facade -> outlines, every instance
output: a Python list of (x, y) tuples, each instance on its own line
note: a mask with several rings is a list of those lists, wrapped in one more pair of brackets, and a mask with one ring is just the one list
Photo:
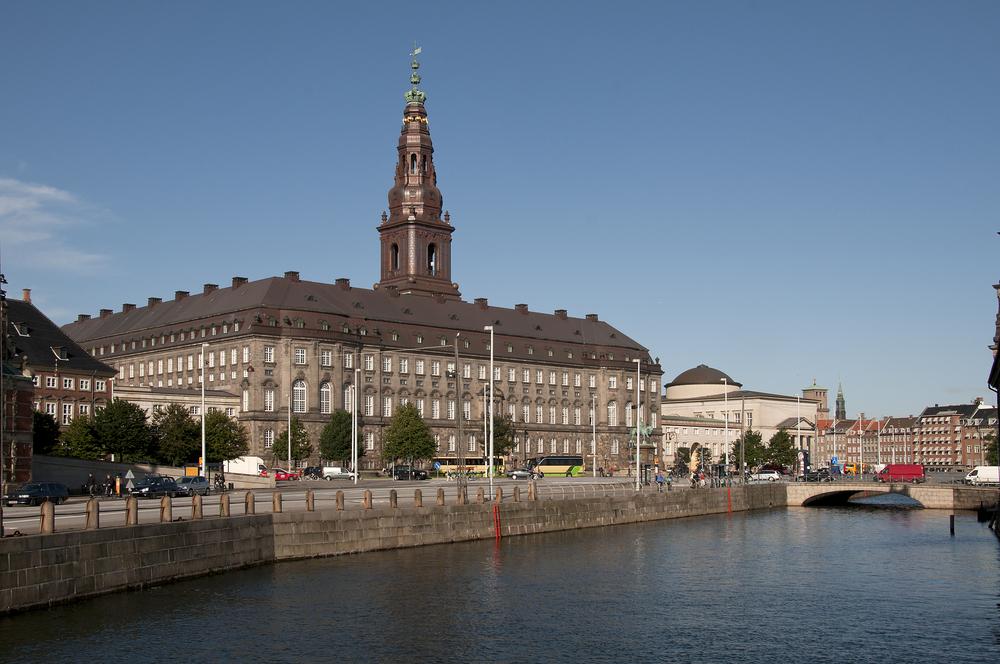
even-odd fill
[(680, 374), (667, 385), (660, 407), (664, 438), (663, 461), (668, 467), (673, 465), (677, 447), (709, 447), (716, 462), (723, 458), (727, 443), (730, 451), (744, 429), (759, 431), (765, 443), (782, 428), (792, 437), (796, 448), (810, 450), (814, 455), (816, 414), (821, 402), (815, 399), (743, 390), (742, 385), (721, 371), (704, 365), (699, 365)]
[[(201, 388), (196, 390), (173, 387), (156, 387), (148, 385), (138, 386), (125, 384), (115, 387), (115, 397), (140, 406), (150, 415), (172, 404), (183, 405), (194, 417), (201, 416)], [(225, 390), (205, 389), (205, 412), (221, 411), (230, 417), (237, 417), (240, 406), (240, 395)]]
[(962, 422), (974, 416), (979, 407), (977, 403), (968, 404), (928, 407), (920, 414), (914, 427), (914, 463), (920, 463), (926, 467), (952, 467), (964, 464)]
[(34, 383), (33, 409), (51, 414), (64, 429), (76, 416), (89, 416), (109, 402), (112, 396), (114, 370), (90, 355), (31, 303), (30, 289), (24, 289), (22, 300), (7, 301), (9, 319), (8, 338), (18, 371)]
[(961, 426), (962, 448), (960, 457), (962, 465), (969, 468), (979, 465), (988, 465), (986, 454), (986, 447), (988, 440), (996, 434), (998, 425), (997, 414), (997, 408), (984, 406), (981, 402), (977, 402), (977, 408), (971, 415), (961, 420)]
[[(9, 483), (21, 484), (31, 479), (33, 436), (33, 408), (35, 390), (32, 380), (21, 372), (20, 358), (15, 356), (17, 349), (10, 336), (10, 303), (2, 286), (7, 282), (0, 273), (0, 493), (5, 492)], [(0, 523), (0, 536), (2, 536), (2, 523)]]
[[(379, 227), (381, 280), (371, 289), (358, 288), (343, 277), (332, 283), (301, 280), (298, 271), (255, 281), (235, 276), (227, 289), (208, 283), (198, 295), (178, 290), (170, 302), (151, 297), (144, 308), (126, 303), (117, 313), (103, 309), (98, 317), (83, 315), (63, 330), (116, 370), (119, 390), (150, 387), (198, 391), (203, 378), (208, 388), (238, 395), (239, 417), (251, 433), (251, 455), (272, 456), (274, 441), (286, 429), (289, 410), (306, 425), (316, 458), (320, 431), (336, 408), (350, 409), (355, 385), (365, 450), (361, 468), (381, 468), (381, 437), (395, 410), (412, 402), (436, 435), (439, 457), (484, 457), (484, 393), (492, 382), (496, 413), (504, 412), (514, 421), (516, 446), (509, 463), (546, 454), (579, 454), (606, 467), (630, 465), (629, 421), (658, 424), (661, 367), (640, 344), (591, 313), (580, 319), (559, 308), (552, 313), (531, 312), (525, 303), (511, 308), (491, 306), (485, 298), (463, 301), (451, 273), (451, 216), (443, 208), (425, 106), (415, 60), (397, 151), (394, 180)], [(658, 428), (650, 438), (652, 448), (660, 443)], [(642, 448), (645, 461), (652, 462), (655, 452)], [(592, 440), (591, 418), (596, 418), (596, 440)]]

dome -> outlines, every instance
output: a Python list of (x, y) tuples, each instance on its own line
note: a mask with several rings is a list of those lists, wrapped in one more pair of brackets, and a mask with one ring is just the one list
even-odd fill
[(723, 385), (723, 378), (728, 385), (738, 387), (742, 387), (741, 383), (735, 381), (726, 374), (721, 371), (703, 364), (687, 370), (678, 375), (671, 383), (668, 383), (666, 387), (692, 385), (706, 385), (719, 386)]

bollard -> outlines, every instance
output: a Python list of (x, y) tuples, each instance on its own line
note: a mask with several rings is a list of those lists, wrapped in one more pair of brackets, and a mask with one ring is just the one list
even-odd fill
[(516, 503), (521, 501), (521, 490), (519, 486), (515, 486), (513, 490), (513, 499)]
[(498, 504), (503, 502), (503, 491), (502, 487), (498, 486), (497, 485), (495, 493), (495, 502)]
[(485, 493), (483, 487), (479, 487), (477, 490), (476, 499), (477, 504), (483, 504), (485, 501)]
[(390, 508), (397, 508), (398, 504), (398, 498), (396, 489), (391, 489), (389, 495), (389, 504)]
[(245, 511), (244, 513), (248, 515), (255, 514), (255, 497), (252, 492), (248, 491), (245, 495)]
[(100, 525), (99, 524), (100, 519), (99, 516), (99, 501), (95, 498), (90, 498), (86, 504), (86, 516), (85, 529), (90, 530), (99, 529)]
[(344, 500), (345, 498), (343, 490), (338, 490), (335, 495), (336, 499), (336, 509), (340, 511), (344, 510)]
[(414, 492), (414, 506), (419, 508), (423, 507), (422, 494), (421, 489), (417, 488)]
[(50, 534), (55, 532), (54, 523), (54, 517), (55, 513), (54, 508), (54, 504), (47, 500), (41, 504), (40, 515), (40, 534)]
[(134, 496), (129, 496), (126, 500), (125, 508), (126, 512), (126, 519), (125, 523), (127, 526), (132, 525), (138, 525), (138, 499)]
[(457, 487), (456, 502), (457, 505), (461, 505), (466, 504), (467, 500), (467, 495), (463, 487)]
[(372, 493), (370, 490), (366, 489), (363, 494), (363, 509), (372, 509)]
[(437, 492), (436, 501), (437, 506), (445, 506), (445, 493), (443, 488), (438, 488)]
[(955, 515), (953, 514), (951, 515), (950, 516), (950, 535), (954, 537), (955, 531)]
[(219, 505), (219, 517), (229, 517), (231, 513), (230, 506), (230, 497), (228, 493), (225, 493), (220, 496)]
[(307, 490), (306, 495), (306, 510), (310, 512), (315, 511), (315, 495), (313, 490)]
[(195, 494), (192, 498), (192, 505), (191, 520), (198, 520), (202, 519), (203, 513), (203, 509), (202, 496)]
[(537, 500), (537, 489), (535, 481), (531, 481), (528, 488), (528, 500), (533, 501)]
[(280, 492), (275, 491), (272, 495), (272, 513), (282, 513), (282, 497)]
[(170, 497), (165, 495), (161, 497), (160, 506), (160, 522), (172, 522), (172, 501)]

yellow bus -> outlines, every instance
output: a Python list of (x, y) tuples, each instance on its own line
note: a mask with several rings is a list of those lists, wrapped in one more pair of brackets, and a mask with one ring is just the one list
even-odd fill
[[(452, 457), (440, 457), (432, 459), (432, 468), (437, 472), (449, 477), (464, 471), (465, 474), (471, 476), (486, 476), (488, 469), (487, 463), (489, 458), (481, 457), (466, 457), (460, 465), (459, 459)], [(495, 457), (493, 466), (495, 474), (502, 474), (504, 465), (501, 457)]]
[(527, 460), (526, 468), (541, 477), (548, 476), (563, 476), (567, 477), (580, 475), (584, 470), (584, 461), (581, 455), (550, 455)]

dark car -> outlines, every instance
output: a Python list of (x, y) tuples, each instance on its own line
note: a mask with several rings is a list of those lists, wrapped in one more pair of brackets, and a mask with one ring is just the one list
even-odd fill
[(393, 471), (393, 480), (428, 480), (429, 478), (427, 471), (420, 469), (414, 469), (408, 466), (396, 466)]
[(170, 477), (150, 476), (138, 481), (131, 491), (131, 495), (149, 498), (167, 496), (174, 497), (181, 493), (181, 491), (174, 480)]
[(47, 501), (57, 504), (63, 503), (68, 499), (69, 493), (68, 489), (64, 484), (49, 482), (33, 482), (24, 485), (18, 489), (9, 490), (4, 502), (8, 507), (15, 504), (26, 505), (38, 505)]
[(812, 469), (804, 475), (803, 480), (809, 482), (816, 482), (833, 481), (833, 478), (828, 468), (822, 467), (823, 468)]
[(319, 466), (314, 467), (306, 467), (303, 469), (302, 476), (305, 479), (311, 479), (316, 480), (323, 479), (324, 475), (323, 468)]

